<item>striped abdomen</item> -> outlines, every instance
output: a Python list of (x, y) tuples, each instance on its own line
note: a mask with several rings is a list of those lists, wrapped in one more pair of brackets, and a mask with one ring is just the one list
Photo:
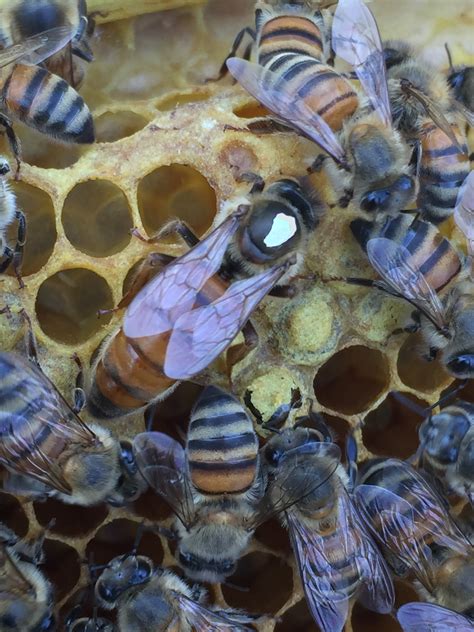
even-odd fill
[(302, 100), (313, 111), (317, 112), (332, 129), (335, 133), (340, 130), (345, 120), (353, 115), (358, 106), (358, 98), (349, 81), (341, 76), (330, 67), (307, 55), (291, 53), (281, 53), (273, 56), (263, 65), (268, 69), (274, 72), (276, 76), (270, 87), (278, 92), (279, 86), (284, 82), (294, 97), (295, 102)]
[(253, 484), (257, 473), (258, 455), (258, 441), (250, 418), (236, 399), (224, 391), (215, 387), (207, 387), (199, 398), (192, 413), (188, 432), (187, 455), (190, 474), (193, 485), (200, 491), (210, 494), (235, 493), (243, 492)]
[[(165, 395), (165, 392), (175, 384), (175, 380), (166, 376), (163, 370), (171, 330), (155, 335), (138, 338), (126, 338), (122, 327), (106, 344), (95, 366), (91, 390), (87, 398), (88, 409), (98, 418), (112, 418), (128, 414)], [(207, 305), (223, 294), (228, 285), (215, 274), (206, 283), (197, 295), (194, 307)], [(176, 318), (181, 315), (177, 309)]]
[(9, 112), (29, 126), (43, 133), (54, 137), (66, 142), (81, 143), (93, 143), (95, 138), (93, 122), (90, 111), (80, 95), (65, 81), (41, 67), (18, 64), (14, 67), (12, 72), (3, 87), (1, 97)]
[[(58, 407), (56, 394), (49, 389), (48, 382), (46, 389), (43, 376), (36, 377), (36, 370), (24, 360), (12, 354), (2, 353), (0, 357), (0, 463), (15, 470), (18, 464), (27, 459), (30, 463), (29, 469), (34, 470), (31, 460), (38, 456), (38, 450), (54, 462), (68, 446), (69, 441), (59, 432), (53, 432), (55, 424), (60, 423), (61, 412)], [(44, 461), (39, 465), (44, 468)]]
[(459, 190), (470, 170), (469, 154), (465, 136), (456, 124), (451, 125), (453, 131), (462, 147), (461, 151), (440, 128), (430, 123), (425, 123), (422, 127), (420, 136), (421, 144), (421, 165), (419, 174), (420, 188), (417, 204), (424, 218), (436, 224), (441, 222), (448, 218), (453, 212)]
[(258, 46), (258, 63), (264, 65), (277, 55), (281, 53), (296, 53), (311, 56), (318, 60), (323, 58), (323, 46), (321, 30), (313, 20), (299, 15), (285, 15), (277, 16), (267, 21), (259, 29), (259, 19), (257, 14)]

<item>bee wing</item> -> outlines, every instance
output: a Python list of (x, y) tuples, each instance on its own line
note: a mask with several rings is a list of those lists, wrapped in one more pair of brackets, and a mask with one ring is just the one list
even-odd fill
[(133, 441), (133, 450), (139, 470), (149, 486), (157, 492), (167, 503), (186, 528), (192, 523), (194, 515), (194, 504), (192, 492), (186, 473), (186, 462), (185, 451), (179, 443), (164, 433), (154, 432), (146, 432), (136, 435)]
[(18, 595), (33, 593), (34, 595), (34, 588), (30, 581), (28, 581), (18, 567), (14, 560), (10, 555), (7, 549), (4, 545), (0, 544), (0, 596), (11, 594)]
[[(227, 67), (236, 80), (257, 100), (283, 120), (319, 145), (339, 163), (346, 163), (345, 153), (336, 135), (330, 127), (316, 111), (310, 108), (302, 98), (298, 98), (287, 82), (283, 80), (275, 73), (259, 65), (236, 57), (227, 60)], [(278, 84), (278, 89), (272, 87)]]
[(189, 624), (195, 632), (253, 632), (254, 629), (242, 624), (247, 622), (250, 623), (254, 620), (252, 617), (247, 617), (230, 612), (222, 611), (216, 612), (211, 610), (180, 593), (173, 591), (173, 595), (179, 604)]
[(40, 63), (60, 50), (71, 40), (74, 34), (74, 28), (70, 26), (61, 26), (43, 32), (32, 37), (26, 39), (20, 43), (12, 45), (5, 49), (0, 51), (0, 68), (7, 66), (20, 60), (23, 62), (35, 65)]
[(446, 324), (446, 316), (444, 308), (436, 292), (429, 284), (420, 269), (415, 268), (410, 264), (411, 254), (404, 246), (386, 238), (379, 237), (371, 239), (367, 242), (367, 253), (371, 264), (383, 279), (389, 288), (384, 287), (390, 293), (405, 299), (426, 315), (441, 330)]
[(256, 508), (252, 522), (249, 528), (254, 528), (273, 517), (284, 512), (314, 491), (328, 480), (336, 471), (341, 458), (340, 448), (334, 443), (315, 443), (299, 447), (298, 452), (301, 456), (308, 453), (315, 454), (325, 459), (326, 467), (319, 467), (316, 472), (304, 459), (301, 463), (293, 456), (293, 467), (279, 468), (272, 474), (268, 484), (267, 492), (259, 502)]
[(439, 605), (430, 603), (413, 602), (405, 604), (398, 609), (397, 614), (397, 618), (404, 632), (473, 632), (474, 628), (474, 622), (463, 615)]
[(182, 314), (174, 324), (168, 345), (163, 369), (167, 376), (178, 380), (189, 379), (207, 367), (228, 347), (241, 330), (254, 310), (286, 271), (288, 265), (285, 264), (268, 269), (260, 274), (232, 283), (222, 297), (211, 303)]
[(43, 452), (36, 439), (39, 433), (51, 435), (48, 441), (56, 439), (64, 444), (71, 443), (89, 445), (96, 440), (95, 434), (80, 420), (47, 377), (41, 370), (32, 364), (13, 354), (0, 354), (0, 367), (7, 372), (12, 383), (16, 384), (12, 409), (11, 392), (0, 393), (0, 463), (12, 471), (32, 477), (65, 494), (71, 494), (70, 486), (63, 476), (61, 467)]
[[(365, 524), (378, 541), (407, 566), (413, 570), (424, 586), (432, 586), (432, 551), (428, 544), (434, 543), (451, 548), (454, 551), (464, 555), (471, 545), (450, 519), (444, 506), (437, 495), (418, 473), (411, 471), (410, 484), (400, 489), (400, 496), (382, 487), (364, 484), (357, 487), (354, 493), (355, 502)], [(412, 504), (402, 496), (416, 499), (416, 503)]]
[(336, 54), (347, 62), (352, 65), (370, 101), (373, 108), (387, 127), (392, 126), (392, 117), (389, 98), (382, 42), (376, 21), (370, 9), (360, 0), (339, 0), (334, 16), (332, 30), (332, 46)]
[(474, 255), (474, 173), (472, 170), (464, 181), (458, 193), (456, 204), (454, 211), (454, 218), (458, 228), (462, 231), (466, 238), (470, 255)]
[(239, 224), (241, 214), (233, 213), (203, 240), (182, 256), (173, 261), (141, 289), (129, 305), (124, 316), (123, 329), (126, 336), (132, 338), (156, 335), (171, 330), (178, 317), (192, 308), (199, 292), (207, 280), (219, 270), (226, 249)]

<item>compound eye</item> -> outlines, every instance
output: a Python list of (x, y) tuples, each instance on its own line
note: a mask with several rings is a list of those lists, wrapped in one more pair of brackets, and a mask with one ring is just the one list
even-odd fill
[(8, 163), (9, 162), (4, 161), (2, 162), (0, 162), (0, 175), (3, 176), (9, 173), (10, 171), (10, 167)]
[(99, 596), (104, 602), (113, 603), (115, 600), (116, 594), (114, 589), (110, 586), (103, 582), (99, 582), (97, 588)]
[(388, 69), (395, 65), (399, 63), (403, 60), (403, 55), (397, 49), (391, 48), (384, 48), (383, 53), (385, 64), (387, 69)]
[(414, 185), (413, 178), (409, 177), (411, 176), (404, 175), (397, 180), (395, 187), (399, 190), (406, 191), (413, 189)]
[(458, 71), (460, 72), (454, 72), (449, 75), (448, 80), (452, 88), (459, 89), (462, 87), (464, 80), (465, 76), (463, 71)]
[(466, 355), (462, 356), (458, 356), (447, 363), (447, 367), (456, 377), (465, 378), (472, 378), (474, 375), (474, 355)]
[(360, 205), (361, 209), (367, 212), (374, 212), (381, 208), (387, 201), (389, 197), (389, 192), (385, 189), (376, 191), (372, 191), (365, 195), (362, 199)]
[(265, 449), (265, 458), (270, 465), (277, 467), (283, 455), (282, 451), (274, 448), (271, 446), (267, 446)]
[(151, 575), (152, 569), (150, 565), (144, 560), (138, 560), (137, 568), (134, 574), (134, 583), (142, 583), (148, 579)]

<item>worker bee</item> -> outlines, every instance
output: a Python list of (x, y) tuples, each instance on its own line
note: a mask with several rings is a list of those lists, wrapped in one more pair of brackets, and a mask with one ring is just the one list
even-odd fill
[(449, 69), (447, 77), (448, 83), (453, 93), (459, 108), (470, 126), (474, 126), (474, 66), (453, 66), (451, 54), (447, 43), (445, 46), (448, 57), (449, 65)]
[(95, 424), (86, 425), (66, 402), (38, 366), (13, 353), (0, 353), (0, 462), (9, 472), (3, 488), (13, 493), (35, 497), (53, 496), (66, 503), (88, 506), (105, 501), (115, 504), (122, 504), (137, 497), (146, 487), (134, 463), (131, 443), (117, 441), (108, 430)]
[[(324, 49), (328, 44), (315, 46), (316, 32), (309, 37), (309, 30), (315, 26), (314, 18), (309, 18), (301, 7), (295, 7), (284, 16), (274, 16), (272, 10), (257, 12), (257, 63), (234, 57), (227, 60), (227, 67), (231, 73), (247, 91), (269, 109), (279, 120), (314, 141), (334, 159), (335, 164), (329, 163), (328, 172), (336, 187), (343, 189), (340, 204), (346, 207), (351, 199), (355, 206), (369, 212), (381, 211), (391, 213), (407, 206), (415, 197), (415, 182), (410, 164), (411, 151), (393, 127), (385, 73), (382, 46), (376, 23), (371, 13), (361, 0), (340, 0), (335, 13), (332, 28), (332, 46), (337, 54), (353, 64), (367, 96), (365, 100), (359, 99), (350, 82), (324, 62)], [(347, 46), (348, 33), (353, 33), (355, 28), (359, 39)], [(321, 29), (318, 36), (322, 42)]]
[[(125, 415), (166, 397), (177, 385), (177, 380), (190, 379), (205, 369), (226, 349), (242, 329), (248, 343), (257, 337), (248, 320), (253, 311), (268, 293), (285, 293), (281, 283), (287, 283), (301, 266), (309, 234), (315, 229), (322, 206), (315, 194), (297, 181), (288, 178), (277, 181), (266, 188), (262, 180), (256, 178), (248, 199), (201, 242), (183, 222), (173, 222), (150, 241), (155, 242), (166, 233), (178, 232), (192, 249), (178, 258), (154, 254), (150, 255), (140, 274), (152, 270), (156, 275), (143, 286), (138, 276), (129, 293), (118, 306), (123, 307), (129, 303), (120, 329), (104, 345), (93, 366), (92, 383), (88, 397), (89, 410), (98, 418), (110, 418)], [(156, 274), (157, 261), (167, 266)]]
[(48, 632), (56, 629), (55, 621), (53, 613), (53, 597), (51, 585), (37, 566), (42, 560), (42, 539), (32, 544), (20, 540), (12, 530), (0, 523), (0, 632)]
[(166, 435), (154, 432), (142, 433), (135, 438), (134, 447), (139, 468), (150, 487), (163, 497), (178, 517), (175, 526), (176, 538), (178, 542), (176, 556), (187, 576), (193, 580), (219, 583), (234, 572), (237, 561), (245, 551), (255, 528), (270, 516), (274, 515), (323, 482), (328, 475), (323, 466), (318, 472), (303, 471), (294, 484), (300, 485), (296, 489), (291, 485), (284, 489), (278, 501), (271, 506), (265, 493), (265, 477), (260, 465), (258, 442), (251, 420), (241, 405), (234, 397), (215, 387), (205, 387), (191, 414), (186, 449)]
[[(354, 508), (349, 492), (349, 477), (340, 462), (341, 455), (338, 446), (332, 443), (328, 429), (323, 427), (323, 431), (300, 427), (286, 429), (270, 439), (262, 451), (268, 471), (269, 482), (268, 491), (271, 501), (277, 501), (283, 490), (288, 494), (297, 492), (300, 478), (308, 471), (325, 482), (310, 493), (302, 497), (286, 511), (280, 514), (280, 520), (289, 532), (307, 601), (314, 619), (323, 632), (341, 632), (344, 628), (348, 613), (349, 600), (354, 596), (358, 597), (367, 608), (383, 613), (391, 612), (394, 602), (394, 593), (390, 575), (385, 563)], [(274, 486), (273, 477), (278, 473), (279, 482)]]
[(417, 200), (417, 206), (424, 218), (436, 224), (446, 220), (453, 212), (458, 192), (470, 169), (466, 135), (460, 124), (460, 118), (453, 104), (453, 97), (446, 77), (428, 64), (418, 58), (409, 45), (403, 42), (390, 41), (385, 43), (384, 53), (387, 70), (390, 100), (394, 120), (407, 139), (416, 143), (418, 155), (419, 194)]
[(7, 68), (0, 75), (0, 124), (4, 127), (19, 168), (20, 164), (20, 148), (9, 116), (16, 118), (40, 132), (65, 142), (82, 143), (92, 143), (94, 139), (94, 128), (91, 113), (82, 98), (66, 81), (51, 73), (45, 68), (34, 65), (40, 63), (62, 48), (70, 40), (74, 33), (73, 27), (68, 26), (55, 28), (22, 41), (0, 51), (0, 68)]
[(420, 466), (431, 475), (435, 476), (443, 485), (446, 490), (454, 492), (461, 496), (466, 496), (474, 507), (474, 404), (463, 401), (459, 401), (454, 404), (444, 408), (437, 414), (431, 416), (423, 422), (419, 429), (420, 447), (417, 454)]
[(471, 632), (474, 628), (474, 619), (466, 617), (454, 611), (436, 604), (428, 603), (413, 602), (405, 604), (398, 609), (397, 614), (397, 618), (404, 632)]
[[(450, 374), (459, 379), (471, 379), (474, 374), (474, 286), (464, 262), (448, 240), (426, 222), (415, 219), (407, 226), (408, 221), (399, 217), (387, 220), (384, 224), (356, 220), (351, 226), (354, 234), (366, 251), (370, 262), (382, 280), (376, 281), (353, 279), (352, 281), (380, 289), (393, 296), (404, 299), (417, 309), (412, 315), (413, 323), (405, 330), (412, 332), (420, 330), (426, 346), (425, 357), (429, 362), (440, 355), (442, 363)], [(442, 290), (442, 296), (437, 295)]]
[[(26, 238), (26, 218), (22, 211), (18, 209), (16, 202), (15, 196), (9, 185), (6, 177), (10, 172), (10, 166), (8, 162), (4, 157), (0, 157), (0, 247), (2, 251), (3, 260), (0, 264), (0, 273), (5, 272), (11, 264), (12, 265), (20, 287), (23, 288), (24, 284), (21, 275), (21, 268), (23, 253), (23, 248)], [(5, 234), (7, 229), (15, 219), (18, 222), (17, 241), (14, 249), (7, 244)]]
[(467, 249), (468, 253), (471, 279), (474, 281), (474, 172), (470, 172), (460, 189), (454, 211), (454, 219), (458, 227), (464, 235), (466, 239)]
[(471, 588), (474, 580), (474, 551), (470, 542), (451, 519), (447, 504), (418, 472), (406, 462), (395, 459), (374, 459), (368, 462), (360, 473), (360, 478), (354, 494), (359, 511), (368, 528), (379, 544), (386, 559), (396, 574), (402, 576), (412, 572), (417, 581), (416, 588), (423, 598), (470, 617), (474, 615), (474, 594)]
[(114, 558), (103, 571), (96, 582), (95, 593), (99, 604), (106, 609), (118, 609), (118, 629), (130, 632), (147, 632), (151, 630), (158, 632), (172, 631), (187, 632), (194, 630), (221, 630), (229, 632), (251, 632), (252, 629), (243, 624), (252, 622), (254, 618), (232, 610), (220, 610), (205, 606), (206, 592), (197, 585), (191, 588), (172, 571), (155, 567), (150, 558), (132, 553)]
[(69, 26), (73, 29), (73, 36), (68, 45), (44, 62), (45, 66), (52, 72), (67, 80), (74, 88), (79, 85), (83, 77), (83, 72), (74, 61), (73, 55), (88, 62), (93, 61), (93, 55), (88, 42), (90, 31), (85, 0), (6, 0), (0, 11), (0, 46), (7, 47), (44, 32), (58, 27)]

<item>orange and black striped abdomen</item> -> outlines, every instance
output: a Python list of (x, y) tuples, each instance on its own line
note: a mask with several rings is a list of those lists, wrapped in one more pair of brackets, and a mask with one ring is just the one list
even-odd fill
[(258, 441), (250, 418), (236, 399), (224, 391), (215, 387), (207, 387), (201, 395), (192, 413), (188, 434), (187, 451), (188, 464), (192, 483), (201, 492), (210, 494), (239, 493), (249, 488), (254, 482), (257, 473), (258, 453)]
[(45, 467), (43, 455), (54, 463), (66, 448), (70, 447), (65, 437), (59, 432), (54, 432), (54, 426), (61, 422), (61, 412), (56, 405), (57, 397), (55, 392), (51, 391), (49, 382), (44, 382), (44, 377), (25, 360), (13, 354), (0, 353), (0, 463), (14, 470), (22, 470), (25, 464), (29, 463), (28, 471), (35, 472), (34, 462), (38, 462), (40, 469)]
[(93, 143), (95, 138), (92, 116), (88, 107), (80, 95), (65, 81), (41, 67), (18, 64), (14, 68), (3, 87), (1, 96), (9, 112), (29, 126), (45, 134), (55, 137), (64, 142), (81, 143)]
[(293, 94), (295, 102), (302, 99), (309, 109), (318, 113), (335, 132), (340, 130), (345, 120), (353, 114), (358, 106), (358, 98), (349, 81), (341, 76), (330, 67), (321, 63), (310, 56), (291, 53), (283, 53), (274, 57), (264, 66), (275, 73), (271, 88), (277, 92), (286, 83), (285, 90)]
[(438, 223), (446, 219), (452, 214), (460, 187), (469, 173), (470, 169), (469, 154), (465, 136), (456, 124), (451, 125), (452, 130), (459, 142), (461, 149), (438, 127), (430, 123), (425, 123), (420, 134), (421, 146), (421, 163), (419, 173), (420, 189), (417, 204), (422, 213), (423, 217), (434, 223)]
[(321, 31), (314, 21), (306, 17), (295, 15), (281, 15), (273, 18), (264, 23), (259, 30), (258, 37), (258, 63), (262, 65), (266, 64), (276, 55), (283, 53), (296, 53), (310, 56), (322, 61), (323, 55), (323, 44)]
[[(176, 381), (166, 376), (163, 370), (171, 330), (155, 335), (129, 339), (121, 328), (105, 345), (95, 366), (91, 388), (87, 398), (88, 409), (99, 419), (113, 418), (127, 414), (148, 404), (152, 401), (161, 398), (169, 388), (173, 387)], [(228, 286), (218, 275), (213, 275), (198, 293), (193, 308), (208, 305), (222, 295)], [(137, 314), (138, 320), (141, 314)]]

